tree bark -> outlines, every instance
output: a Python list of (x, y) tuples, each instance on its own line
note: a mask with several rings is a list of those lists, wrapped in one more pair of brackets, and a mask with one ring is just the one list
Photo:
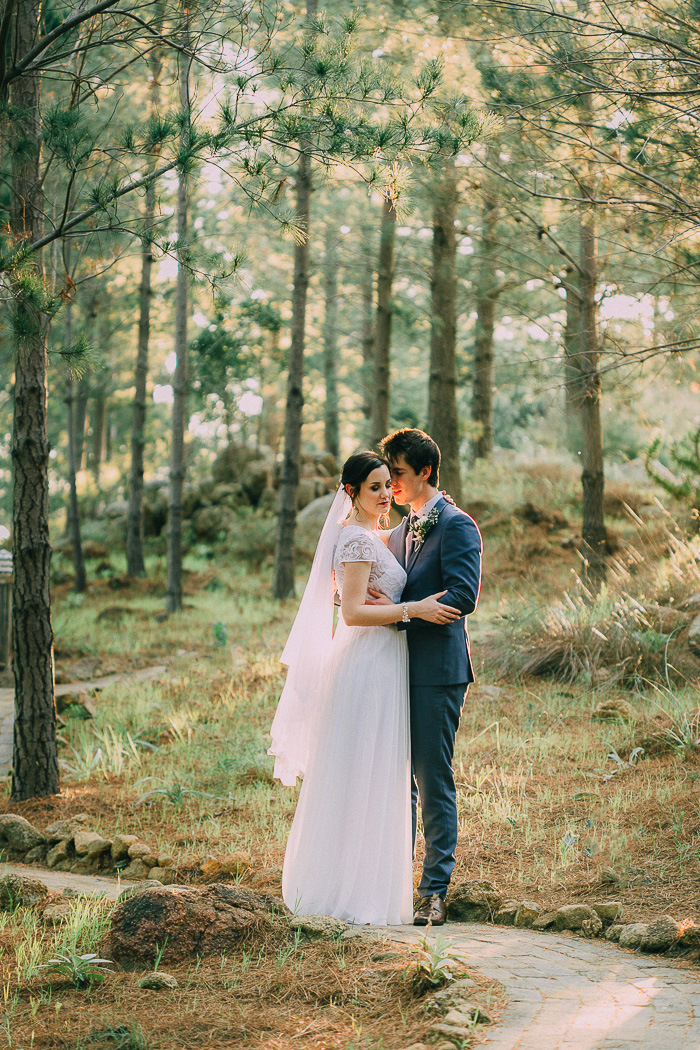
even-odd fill
[(572, 454), (580, 457), (582, 450), (580, 405), (582, 401), (581, 384), (581, 294), (579, 276), (572, 266), (567, 266), (566, 275), (562, 283), (566, 293), (566, 317), (564, 335), (564, 404), (567, 447)]
[(488, 194), (484, 201), (482, 216), (482, 230), (476, 276), (476, 320), (474, 338), (473, 386), (471, 416), (478, 430), (471, 444), (471, 460), (490, 459), (493, 453), (494, 439), (493, 399), (495, 384), (495, 366), (494, 333), (498, 292), (494, 271), (494, 261), (496, 241), (497, 206), (494, 198)]
[(106, 430), (107, 426), (107, 401), (103, 390), (97, 390), (93, 396), (92, 421), (92, 445), (91, 468), (95, 481), (99, 483), (100, 469), (107, 440)]
[[(188, 269), (189, 252), (187, 243), (188, 231), (188, 175), (181, 167), (178, 179), (177, 208), (177, 255), (178, 263), (176, 293), (175, 334), (176, 367), (173, 379), (173, 402), (167, 536), (167, 585), (166, 612), (171, 613), (182, 608), (182, 498), (185, 470), (185, 433), (187, 422), (188, 348), (187, 335), (189, 274)], [(181, 148), (186, 149), (189, 143), (191, 120), (189, 83), (191, 60), (186, 57), (189, 46), (189, 34), (187, 22), (187, 11), (183, 10), (183, 30), (181, 40), (183, 51), (179, 55), (179, 84), (181, 109), (184, 116), (180, 142)]]
[[(11, 796), (14, 801), (57, 793), (59, 789), (53, 671), (53, 637), (50, 606), (50, 565), (47, 408), (47, 318), (43, 315), (33, 286), (43, 283), (43, 268), (40, 253), (28, 259), (23, 271), (13, 277), (14, 330), (17, 334), (12, 454), (13, 476), (14, 583), (13, 588), (13, 666), (15, 689), (14, 745)], [(33, 242), (41, 235), (41, 220), (45, 207), (40, 176), (41, 142), (40, 98), (42, 77), (36, 72), (19, 76), (12, 84), (10, 99), (13, 115), (11, 230), (16, 245)], [(27, 53), (40, 36), (41, 0), (23, 0), (16, 12), (14, 43), (20, 56)]]
[(375, 310), (374, 291), (374, 262), (369, 244), (365, 244), (361, 278), (361, 299), (362, 305), (361, 326), (361, 340), (363, 367), (363, 380), (362, 384), (363, 402), (362, 409), (365, 421), (364, 431), (368, 441), (371, 444), (371, 436), (373, 393), (374, 333), (374, 314)]
[[(156, 185), (154, 181), (147, 186), (144, 210), (144, 228), (146, 235), (142, 240), (137, 353), (135, 372), (135, 390), (132, 417), (131, 452), (128, 499), (126, 554), (128, 576), (141, 577), (146, 575), (143, 547), (143, 511), (145, 430), (147, 411), (147, 387), (150, 332), (150, 316), (152, 293), (152, 271), (154, 259), (153, 247), (148, 235), (154, 225), (156, 202)], [(156, 114), (160, 95), (160, 76), (162, 61), (157, 49), (151, 53), (149, 64), (151, 77), (149, 97), (149, 112), (152, 117)], [(155, 169), (157, 153), (153, 159), (151, 170)]]
[(295, 245), (292, 303), (292, 324), (288, 368), (285, 419), (283, 468), (280, 485), (278, 527), (273, 590), (274, 596), (281, 599), (294, 595), (296, 506), (300, 467), (302, 422), (303, 416), (303, 387), (306, 310), (309, 274), (309, 228), (312, 185), (310, 159), (302, 152), (298, 164), (296, 186), (296, 204), (297, 216), (305, 231), (304, 241)]
[(459, 454), (460, 440), (459, 416), (457, 402), (456, 336), (456, 303), (457, 287), (455, 222), (458, 200), (458, 187), (454, 161), (444, 162), (438, 183), (434, 189), (431, 291), (431, 345), (428, 408), (428, 431), (441, 449), (440, 482), (449, 492), (459, 505), (462, 497)]
[(389, 431), (390, 391), (390, 358), (393, 299), (392, 295), (394, 272), (396, 217), (395, 203), (386, 198), (383, 207), (380, 235), (377, 287), (377, 306), (373, 371), (371, 443), (375, 447)]
[(325, 448), (337, 461), (339, 457), (339, 412), (337, 378), (337, 342), (338, 290), (338, 247), (337, 232), (329, 227), (326, 232), (326, 238), (323, 281), (325, 297), (325, 306), (323, 332), (325, 394), (324, 415), (324, 440)]
[[(76, 457), (76, 470), (80, 471), (84, 465), (85, 443), (90, 385), (89, 377), (84, 374), (77, 383), (74, 422)], [(91, 311), (89, 317), (95, 316)]]
[(597, 327), (597, 303), (595, 298), (597, 277), (595, 209), (592, 205), (583, 209), (580, 222), (581, 344), (581, 405), (583, 516), (582, 534), (584, 565), (583, 582), (591, 594), (597, 594), (606, 576), (606, 531), (604, 517), (604, 463), (601, 400), (600, 355)]
[[(77, 492), (77, 480), (75, 429), (74, 425), (75, 381), (69, 370), (66, 380), (66, 388), (65, 401), (67, 409), (68, 463), (68, 477), (69, 495), (67, 513), (67, 531), (71, 543), (74, 572), (74, 582), (73, 589), (75, 593), (84, 593), (87, 583), (82, 547), (79, 506)], [(68, 301), (66, 308), (66, 343), (70, 346), (72, 342), (72, 302)]]
[[(279, 495), (279, 506), (273, 589), (274, 597), (281, 599), (294, 596), (296, 508), (300, 468), (303, 413), (303, 384), (306, 313), (309, 276), (309, 238), (312, 184), (311, 163), (302, 141), (296, 180), (296, 201), (297, 217), (304, 231), (304, 239), (295, 245), (292, 302), (291, 342), (289, 354), (284, 429), (284, 453)], [(306, 15), (308, 20), (316, 16), (318, 0), (307, 0)]]

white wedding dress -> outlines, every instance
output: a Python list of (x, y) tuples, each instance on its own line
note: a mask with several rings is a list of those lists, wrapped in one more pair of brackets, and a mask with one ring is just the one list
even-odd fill
[[(313, 749), (310, 754), (285, 855), (283, 874), (283, 899), (295, 914), (324, 914), (352, 923), (389, 925), (412, 922), (412, 842), (410, 796), (410, 751), (408, 709), (408, 658), (405, 632), (398, 632), (395, 626), (348, 627), (340, 617), (333, 639), (328, 678)], [(342, 527), (333, 561), (337, 587), (341, 594), (346, 562), (371, 562), (370, 583), (398, 602), (407, 574), (377, 535), (355, 524)]]

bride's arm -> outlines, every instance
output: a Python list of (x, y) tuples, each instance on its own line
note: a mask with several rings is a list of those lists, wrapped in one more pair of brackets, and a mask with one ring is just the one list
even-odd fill
[(347, 626), (379, 626), (393, 624), (403, 620), (405, 606), (407, 609), (409, 618), (417, 617), (439, 624), (445, 624), (459, 618), (459, 610), (442, 605), (438, 600), (443, 592), (428, 597), (420, 601), (412, 601), (400, 604), (378, 605), (369, 605), (365, 603), (371, 567), (371, 562), (346, 562), (342, 589), (341, 612)]

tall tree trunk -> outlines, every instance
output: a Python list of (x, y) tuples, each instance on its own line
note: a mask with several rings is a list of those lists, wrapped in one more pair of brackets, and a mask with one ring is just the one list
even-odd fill
[[(582, 531), (584, 566), (584, 583), (592, 594), (597, 593), (606, 576), (606, 531), (604, 517), (604, 464), (601, 401), (600, 353), (598, 340), (596, 291), (597, 273), (595, 210), (592, 205), (582, 211), (580, 226), (581, 343), (581, 405), (583, 520)], [(583, 186), (587, 195), (592, 196), (592, 187)]]
[(494, 444), (493, 398), (495, 383), (495, 367), (494, 334), (497, 300), (499, 292), (498, 283), (494, 274), (494, 261), (496, 241), (497, 206), (494, 198), (487, 194), (484, 202), (482, 216), (482, 229), (476, 275), (476, 319), (474, 340), (473, 388), (471, 414), (473, 422), (477, 425), (477, 433), (472, 442), (471, 453), (472, 462), (481, 459), (488, 459), (492, 456)]
[(459, 505), (462, 498), (459, 453), (460, 433), (457, 399), (456, 338), (456, 298), (457, 290), (455, 221), (458, 201), (458, 187), (454, 160), (444, 162), (439, 180), (434, 187), (431, 292), (431, 347), (428, 404), (428, 431), (441, 449), (440, 481)]
[(99, 483), (100, 470), (107, 439), (106, 431), (107, 423), (107, 403), (105, 394), (103, 390), (97, 390), (93, 396), (92, 421), (92, 445), (91, 468), (95, 481)]
[[(44, 282), (41, 255), (29, 257), (22, 272), (13, 278), (14, 329), (17, 334), (12, 448), (14, 573), (13, 594), (13, 666), (15, 689), (14, 745), (11, 796), (14, 801), (57, 793), (59, 785), (56, 740), (53, 665), (53, 636), (50, 605), (50, 565), (47, 408), (47, 321), (37, 303), (36, 285)], [(40, 105), (41, 77), (30, 71), (13, 80), (10, 97), (13, 116), (13, 145), (11, 167), (11, 231), (16, 244), (33, 242), (39, 235), (45, 206), (40, 178), (41, 134)], [(18, 56), (26, 55), (40, 36), (41, 0), (25, 0), (16, 7), (14, 41)]]
[[(76, 470), (80, 471), (84, 466), (85, 442), (87, 424), (88, 404), (90, 393), (90, 381), (88, 375), (83, 375), (77, 384), (74, 420), (76, 459)], [(91, 311), (89, 317), (95, 316)]]
[(363, 366), (362, 383), (363, 404), (362, 409), (365, 421), (364, 431), (369, 444), (372, 439), (371, 431), (372, 425), (374, 345), (374, 313), (375, 309), (374, 292), (374, 260), (368, 236), (365, 240), (361, 276), (361, 342)]
[(273, 592), (278, 599), (294, 596), (295, 557), (294, 546), (297, 510), (296, 505), (300, 468), (302, 422), (305, 330), (308, 283), (310, 202), (312, 186), (310, 161), (306, 153), (302, 153), (298, 163), (296, 186), (296, 204), (297, 216), (305, 231), (304, 241), (296, 244), (294, 251), (294, 271), (292, 301), (292, 325), (288, 367), (284, 439), (284, 455), (280, 488), (278, 525)]
[[(289, 354), (284, 429), (284, 453), (279, 495), (279, 505), (273, 589), (274, 597), (281, 599), (294, 596), (296, 507), (300, 468), (303, 409), (303, 388), (306, 312), (309, 277), (309, 245), (310, 211), (312, 187), (311, 163), (302, 141), (296, 177), (296, 203), (297, 217), (304, 231), (304, 240), (295, 245), (292, 302), (291, 342)], [(308, 19), (315, 17), (317, 10), (317, 0), (307, 0), (306, 14)]]
[(581, 428), (581, 295), (579, 274), (569, 265), (562, 283), (566, 294), (566, 319), (563, 339), (564, 347), (564, 404), (567, 445), (569, 451), (575, 455), (580, 456), (582, 451)]
[(325, 448), (337, 461), (339, 457), (339, 413), (337, 379), (337, 342), (338, 290), (338, 242), (336, 230), (328, 227), (326, 235), (323, 284), (324, 282), (325, 304), (323, 335), (325, 395), (324, 412), (324, 440)]
[[(74, 572), (74, 593), (81, 593), (85, 591), (87, 582), (82, 547), (80, 519), (76, 477), (77, 470), (76, 459), (74, 416), (75, 392), (76, 385), (72, 374), (69, 370), (66, 380), (66, 388), (65, 401), (67, 408), (68, 464), (68, 479), (69, 495), (67, 513), (67, 531), (71, 543)], [(72, 301), (66, 304), (66, 343), (70, 346), (72, 342)]]
[(384, 199), (380, 235), (377, 287), (377, 305), (373, 373), (372, 410), (371, 443), (375, 447), (388, 432), (390, 413), (390, 357), (393, 302), (393, 289), (396, 219), (395, 201)]
[[(188, 231), (188, 177), (186, 171), (181, 168), (178, 178), (177, 211), (177, 255), (178, 263), (176, 293), (175, 332), (176, 367), (173, 379), (173, 401), (167, 535), (167, 587), (166, 610), (170, 613), (182, 608), (182, 498), (185, 470), (185, 448), (184, 441), (187, 422), (188, 347), (187, 340), (188, 298), (189, 275), (188, 270), (189, 252), (187, 243)], [(189, 28), (187, 23), (188, 11), (183, 7), (183, 29), (181, 40), (183, 51), (179, 56), (179, 79), (180, 101), (183, 118), (180, 146), (183, 150), (189, 147), (191, 120), (189, 82), (191, 62), (185, 54), (189, 49)]]
[[(143, 547), (144, 542), (142, 505), (143, 501), (145, 433), (147, 409), (147, 387), (150, 332), (150, 317), (152, 293), (152, 271), (154, 259), (153, 246), (149, 236), (155, 222), (156, 194), (156, 185), (154, 180), (147, 186), (144, 209), (144, 234), (141, 251), (141, 276), (139, 292), (139, 315), (134, 397), (132, 414), (131, 457), (129, 480), (126, 548), (127, 572), (129, 576), (137, 577), (146, 575)], [(149, 94), (149, 115), (156, 116), (160, 94), (160, 76), (162, 61), (157, 49), (151, 53), (149, 64), (151, 78)], [(155, 155), (150, 166), (152, 171), (155, 167), (156, 159)]]

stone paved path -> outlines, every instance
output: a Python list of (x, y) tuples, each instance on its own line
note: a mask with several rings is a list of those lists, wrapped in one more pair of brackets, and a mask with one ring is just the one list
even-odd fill
[[(0, 776), (6, 775), (11, 769), (13, 743), (14, 701), (14, 688), (0, 688)], [(168, 669), (164, 666), (155, 666), (131, 672), (106, 676), (87, 681), (83, 681), (55, 686), (55, 695), (60, 696), (79, 691), (101, 690), (117, 682), (128, 680), (146, 680), (162, 676)]]
[[(487, 1032), (483, 1046), (489, 1050), (685, 1050), (700, 1050), (700, 972), (660, 958), (628, 952), (604, 941), (583, 939), (571, 934), (552, 934), (478, 924), (449, 923), (439, 931), (428, 931), (427, 936), (434, 939), (439, 932), (452, 942), (452, 948), (480, 973), (501, 982), (510, 998), (500, 1025)], [(11, 872), (41, 879), (54, 891), (70, 887), (86, 892), (105, 892), (113, 899), (128, 883), (106, 878), (61, 873), (28, 866), (0, 864), (0, 875)], [(366, 928), (367, 932), (414, 944), (426, 931), (406, 926)]]
[[(607, 942), (585, 940), (573, 935), (551, 934), (477, 924), (450, 924), (439, 931), (454, 943), (454, 949), (478, 972), (501, 982), (510, 997), (500, 1025), (492, 1031), (482, 1045), (489, 1050), (641, 1050), (700, 1050), (700, 973), (656, 957), (627, 952)], [(415, 942), (422, 934), (411, 926), (378, 930), (396, 939)]]

